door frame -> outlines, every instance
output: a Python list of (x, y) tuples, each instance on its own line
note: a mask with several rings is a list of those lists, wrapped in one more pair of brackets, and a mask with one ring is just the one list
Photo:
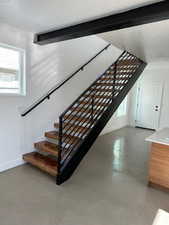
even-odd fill
[[(135, 117), (134, 122), (136, 128), (137, 126), (137, 122), (138, 114), (139, 104), (140, 92), (140, 88), (143, 77), (142, 77), (138, 80), (136, 88), (136, 104)], [(160, 126), (161, 114), (163, 103), (162, 105), (164, 93), (164, 82), (161, 81), (161, 82), (157, 84), (161, 85), (162, 89), (161, 100), (160, 105), (159, 116), (157, 124), (158, 124), (156, 129), (155, 127), (155, 130), (158, 130)], [(145, 129), (150, 129), (148, 128), (147, 128), (141, 127)], [(152, 82), (155, 83), (157, 82)]]

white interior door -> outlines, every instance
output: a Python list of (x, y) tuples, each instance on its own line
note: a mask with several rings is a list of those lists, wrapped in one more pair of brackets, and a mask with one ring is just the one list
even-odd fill
[(136, 121), (136, 126), (152, 129), (158, 129), (159, 125), (160, 112), (163, 88), (162, 84), (153, 83), (149, 82), (145, 83), (145, 81), (143, 85), (140, 83), (138, 90), (137, 106)]

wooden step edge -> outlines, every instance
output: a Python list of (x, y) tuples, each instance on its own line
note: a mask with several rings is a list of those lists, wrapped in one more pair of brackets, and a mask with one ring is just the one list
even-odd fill
[[(122, 85), (124, 86), (116, 86), (116, 88), (108, 88), (110, 89), (106, 88), (108, 89), (104, 88), (96, 88), (94, 89), (95, 93), (95, 97), (99, 96), (101, 94), (103, 97), (103, 98), (110, 97), (111, 97), (111, 94), (113, 91), (119, 92), (121, 87), (123, 88), (126, 84)], [(87, 94), (87, 92), (84, 96), (85, 98), (90, 97), (91, 99), (92, 95), (93, 94)], [(110, 94), (109, 96), (104, 95), (104, 97), (103, 94)]]
[[(78, 125), (73, 125), (74, 128), (81, 128), (81, 129), (85, 128), (85, 127)], [(64, 122), (63, 124), (63, 128), (65, 126), (69, 127), (70, 123), (69, 125), (69, 122)], [(59, 127), (59, 123), (54, 123), (54, 126), (57, 130)]]
[(112, 85), (111, 88), (108, 88), (104, 86), (102, 87), (103, 86), (98, 86), (94, 89), (96, 92), (97, 94), (97, 90), (99, 92), (112, 92), (113, 90), (117, 91), (115, 90), (119, 90), (119, 88), (123, 87), (127, 84), (125, 83), (123, 84), (118, 84), (113, 87)]
[(96, 83), (97, 88), (99, 87), (97, 86), (102, 86), (106, 88), (106, 86), (109, 87), (113, 87), (111, 88), (119, 86), (124, 86), (125, 82), (121, 83), (117, 82), (114, 84), (113, 82), (111, 83), (103, 83), (99, 82), (101, 83)]
[(77, 121), (83, 123), (89, 123), (87, 122), (91, 121), (90, 117), (86, 117), (88, 118), (73, 115), (66, 115), (65, 114), (64, 119), (69, 121), (66, 122), (76, 122)]
[[(87, 109), (83, 107), (75, 107), (70, 110), (73, 112), (82, 113), (86, 114), (90, 114), (92, 110), (92, 109), (90, 108)], [(96, 106), (93, 110), (94, 111), (100, 111), (103, 109), (101, 108), (96, 108)]]
[(101, 88), (97, 88), (93, 89), (96, 91), (96, 95), (98, 91), (99, 93), (106, 92), (104, 93), (108, 92), (112, 92), (112, 88), (110, 89), (106, 88), (108, 89), (104, 88), (103, 88), (99, 87)]
[(45, 137), (57, 140), (59, 139), (59, 135), (58, 132), (54, 131), (47, 131), (49, 132), (45, 132)]
[(117, 63), (117, 67), (120, 66), (135, 66), (139, 63), (137, 61), (133, 60), (124, 60), (126, 61), (122, 60), (118, 62)]
[[(118, 76), (115, 78), (115, 79), (111, 77), (113, 76), (104, 75), (105, 77), (100, 78), (100, 81), (109, 80), (114, 81), (127, 80), (128, 80), (130, 75), (132, 74), (130, 73), (123, 73), (125, 74), (121, 73), (116, 75)], [(126, 75), (125, 77), (119, 77), (119, 76), (123, 76)]]
[[(67, 122), (66, 124), (64, 121), (63, 126), (63, 130), (65, 127), (66, 131), (68, 129), (74, 131), (72, 130), (76, 129), (76, 132), (79, 133), (89, 130), (89, 128), (87, 127), (82, 126), (74, 124)], [(54, 126), (57, 130), (59, 126), (59, 123), (54, 123)]]
[[(98, 106), (102, 107), (103, 106), (107, 106), (107, 102), (106, 101), (104, 102), (96, 102), (98, 101), (94, 102), (94, 106)], [(83, 105), (88, 105), (92, 103), (89, 101), (81, 100), (83, 101), (78, 102)]]
[(42, 141), (37, 143), (36, 144), (35, 142), (34, 147), (41, 152), (47, 153), (57, 157), (58, 155), (58, 146), (54, 144), (47, 141)]
[[(45, 137), (57, 140), (59, 140), (59, 133), (56, 131), (48, 131), (50, 132), (45, 132)], [(63, 133), (63, 135), (62, 133), (63, 139), (67, 138), (71, 141), (70, 142), (73, 140), (81, 139), (79, 137), (75, 136), (68, 135)]]
[(53, 159), (50, 158), (46, 156), (44, 156), (39, 153), (35, 152), (33, 152), (23, 155), (23, 160), (29, 163), (45, 172), (53, 176), (57, 176), (57, 162)]
[[(97, 94), (93, 97), (96, 98), (108, 99), (112, 98), (112, 95), (99, 95)], [(84, 97), (87, 98), (92, 96), (90, 94), (86, 94)]]

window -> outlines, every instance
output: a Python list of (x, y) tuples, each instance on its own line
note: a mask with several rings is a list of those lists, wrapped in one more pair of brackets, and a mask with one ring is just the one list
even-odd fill
[(11, 94), (24, 95), (25, 93), (25, 54), (24, 50), (0, 44), (0, 94)]
[(115, 115), (117, 116), (115, 117), (125, 116), (127, 112), (127, 96), (120, 105), (117, 110)]

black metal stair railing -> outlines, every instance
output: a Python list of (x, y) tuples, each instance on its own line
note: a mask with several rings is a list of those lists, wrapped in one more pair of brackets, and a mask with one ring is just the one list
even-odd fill
[(59, 146), (58, 169), (60, 174), (74, 154), (79, 148), (92, 130), (96, 125), (106, 110), (115, 102), (117, 103), (118, 96), (120, 96), (120, 94), (132, 78), (135, 73), (141, 65), (145, 63), (133, 55), (125, 51), (124, 51), (118, 59), (85, 91), (60, 115), (59, 120)]

